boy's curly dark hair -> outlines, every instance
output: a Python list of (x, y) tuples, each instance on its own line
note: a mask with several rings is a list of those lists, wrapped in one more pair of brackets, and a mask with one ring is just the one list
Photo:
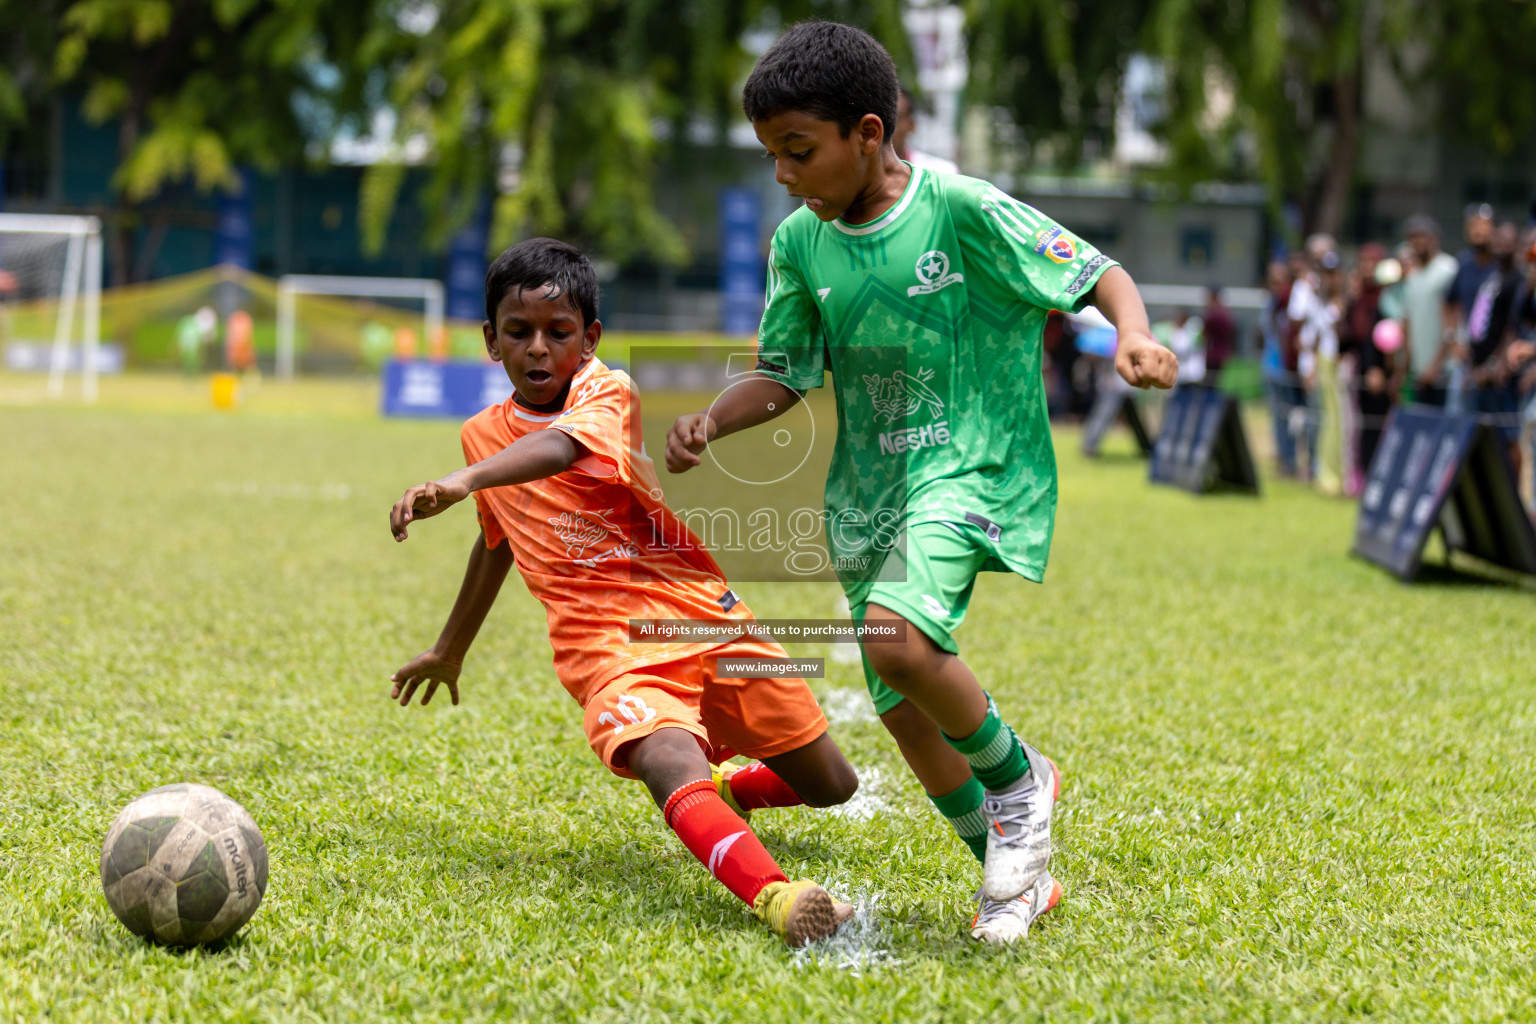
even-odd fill
[(835, 122), (845, 139), (864, 116), (873, 112), (883, 123), (885, 141), (890, 144), (895, 127), (900, 87), (895, 62), (882, 45), (867, 33), (855, 27), (827, 21), (805, 21), (790, 27), (759, 60), (744, 86), (743, 109), (749, 119), (756, 122), (789, 111), (800, 111), (820, 120)]
[(586, 255), (570, 244), (552, 238), (531, 238), (513, 245), (500, 254), (488, 268), (485, 281), (486, 318), (495, 326), (498, 304), (508, 292), (549, 285), (553, 288), (545, 297), (552, 298), (563, 296), (583, 316), (583, 328), (596, 321), (599, 296), (599, 287), (595, 269)]

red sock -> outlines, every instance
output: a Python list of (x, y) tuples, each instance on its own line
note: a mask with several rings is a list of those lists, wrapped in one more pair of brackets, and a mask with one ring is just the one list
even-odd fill
[(739, 806), (746, 810), (799, 806), (804, 804), (803, 799), (786, 783), (762, 762), (752, 762), (734, 773), (729, 782), (731, 794)]
[(712, 781), (706, 779), (680, 787), (667, 799), (663, 817), (689, 850), (730, 891), (749, 905), (769, 882), (788, 880), (747, 825), (719, 796)]

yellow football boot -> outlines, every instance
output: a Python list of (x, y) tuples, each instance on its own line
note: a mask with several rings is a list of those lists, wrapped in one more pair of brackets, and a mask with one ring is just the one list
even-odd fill
[(742, 766), (727, 763), (719, 765), (711, 765), (711, 776), (719, 795), (726, 804), (745, 821), (749, 821), (752, 811), (739, 806), (732, 793), (730, 786), (730, 779)]
[(831, 936), (839, 927), (853, 916), (854, 910), (852, 906), (833, 899), (822, 886), (808, 880), (790, 882), (770, 882), (758, 895), (753, 904), (753, 913), (784, 939), (789, 947), (799, 947)]

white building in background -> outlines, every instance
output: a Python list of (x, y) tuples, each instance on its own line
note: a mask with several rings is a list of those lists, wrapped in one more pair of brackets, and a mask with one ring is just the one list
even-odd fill
[(917, 64), (917, 87), (928, 104), (929, 110), (914, 109), (915, 130), (907, 142), (910, 149), (956, 163), (960, 162), (961, 97), (969, 74), (964, 39), (965, 16), (962, 9), (955, 4), (915, 2), (904, 11), (903, 20)]

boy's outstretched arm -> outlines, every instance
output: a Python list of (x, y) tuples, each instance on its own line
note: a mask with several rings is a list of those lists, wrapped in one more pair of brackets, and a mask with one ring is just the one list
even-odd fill
[(681, 473), (700, 463), (699, 455), (711, 440), (766, 422), (782, 414), (802, 399), (801, 393), (769, 377), (753, 376), (729, 387), (707, 410), (679, 417), (668, 432), (665, 459), (670, 472)]
[(440, 479), (409, 488), (391, 510), (391, 530), (397, 542), (407, 539), (409, 522), (434, 516), (478, 490), (527, 482), (563, 472), (587, 451), (583, 446), (561, 429), (542, 429), (526, 435), (496, 454)]
[(446, 682), (453, 705), (459, 704), (458, 680), (464, 658), (496, 598), (513, 561), (510, 545), (504, 538), (495, 548), (487, 548), (483, 534), (478, 538), (470, 555), (461, 588), (446, 624), (432, 648), (413, 659), (390, 677), (394, 685), (389, 696), (404, 706), (409, 705), (418, 687), (426, 683), (420, 704), (428, 704), (438, 686)]
[(1103, 273), (1090, 294), (1090, 300), (1116, 328), (1118, 337), (1115, 365), (1117, 371), (1128, 383), (1141, 388), (1152, 386), (1164, 389), (1171, 388), (1177, 380), (1178, 366), (1177, 356), (1153, 338), (1143, 302), (1132, 278), (1121, 267), (1113, 266)]

